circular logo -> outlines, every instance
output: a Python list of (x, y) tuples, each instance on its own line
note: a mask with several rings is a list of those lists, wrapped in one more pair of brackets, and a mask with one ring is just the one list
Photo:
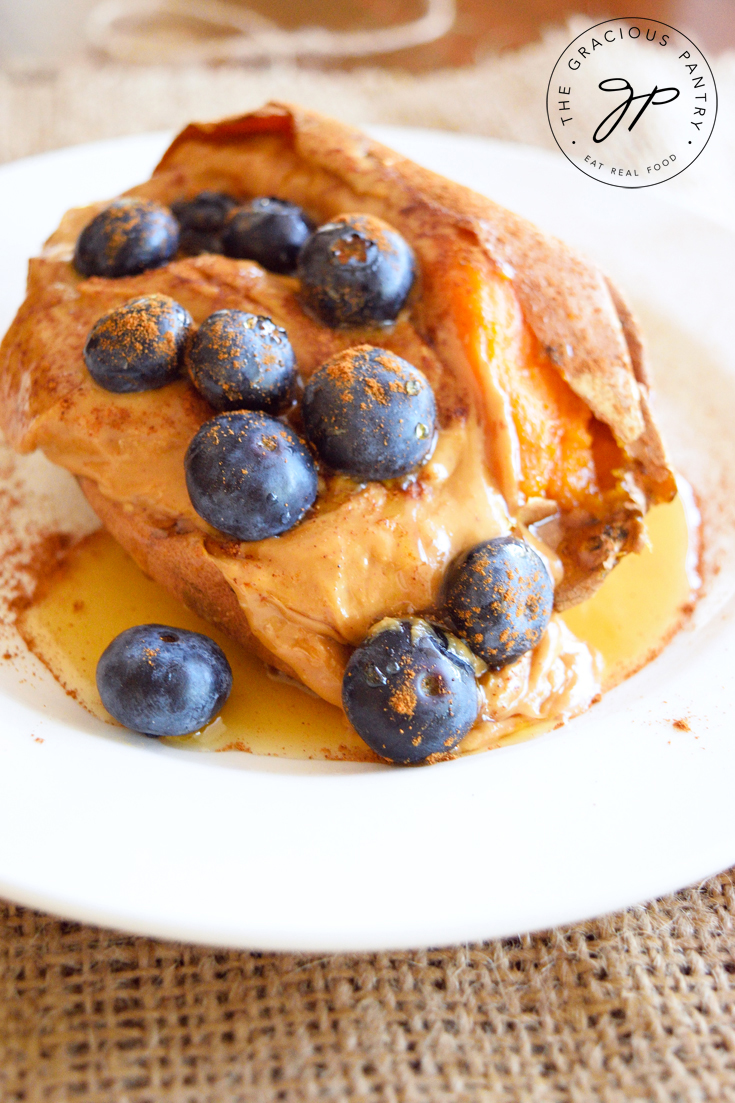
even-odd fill
[(547, 112), (553, 136), (565, 156), (586, 175), (613, 186), (631, 188), (650, 186), (672, 178), (688, 167), (705, 148), (714, 127), (717, 111), (717, 92), (712, 72), (703, 54), (685, 35), (669, 25), (651, 19), (626, 17), (602, 22), (579, 35), (563, 52), (552, 71), (547, 93)]

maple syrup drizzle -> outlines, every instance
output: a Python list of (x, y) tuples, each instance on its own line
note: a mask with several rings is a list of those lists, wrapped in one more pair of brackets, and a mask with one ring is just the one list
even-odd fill
[[(29, 647), (44, 663), (63, 687), (93, 714), (111, 723), (97, 691), (94, 672), (101, 652), (120, 631), (141, 623), (161, 623), (202, 632), (217, 640), (228, 656), (234, 675), (232, 695), (216, 719), (200, 733), (165, 741), (174, 745), (202, 750), (238, 749), (258, 754), (293, 758), (378, 761), (348, 723), (342, 711), (274, 673), (230, 639), (192, 613), (150, 580), (104, 530), (99, 530), (74, 548), (62, 568), (40, 589), (37, 597), (19, 618), (18, 627)], [(653, 507), (645, 519), (652, 547), (621, 562), (591, 599), (563, 614), (570, 630), (602, 654), (605, 689), (615, 685), (655, 656), (681, 623), (698, 582), (692, 564), (697, 518), (690, 489), (684, 483), (679, 496), (670, 504)], [(500, 746), (527, 739), (554, 726), (553, 721), (528, 722), (498, 740)]]

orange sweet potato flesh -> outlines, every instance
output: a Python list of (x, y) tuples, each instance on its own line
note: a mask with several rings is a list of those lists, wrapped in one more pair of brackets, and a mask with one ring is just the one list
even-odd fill
[[(190, 126), (174, 141), (150, 180), (131, 192), (167, 203), (212, 188), (239, 196), (276, 195), (300, 204), (319, 223), (346, 211), (375, 214), (395, 226), (415, 249), (418, 277), (406, 308), (394, 327), (359, 331), (329, 330), (303, 312), (296, 280), (263, 272), (257, 265), (222, 257), (179, 258), (160, 270), (118, 280), (80, 279), (71, 263), (74, 240), (97, 208), (69, 213), (31, 269), (28, 295), (0, 351), (0, 420), (13, 445), (23, 450), (40, 447), (79, 476), (86, 494), (108, 528), (146, 570), (186, 603), (326, 698), (338, 702), (341, 673), (350, 650), (380, 616), (422, 612), (437, 603), (447, 563), (470, 545), (541, 514), (556, 514), (539, 532), (564, 566), (556, 591), (557, 609), (587, 598), (624, 553), (640, 547), (643, 515), (650, 504), (674, 497), (675, 483), (650, 408), (644, 351), (634, 319), (618, 291), (587, 261), (490, 200), (432, 174), (348, 127), (299, 108), (272, 103), (258, 112), (221, 123)], [(211, 412), (185, 381), (146, 395), (112, 395), (93, 384), (80, 356), (88, 329), (104, 311), (146, 291), (171, 294), (200, 322), (215, 309), (237, 307), (267, 314), (288, 330), (304, 379), (335, 351), (366, 342), (390, 348), (425, 371), (436, 393), (440, 420), (439, 440), (433, 461), (404, 485), (352, 487), (325, 472), (316, 510), (302, 524), (280, 537), (245, 546), (223, 539), (196, 516), (186, 495), (182, 462), (188, 441)]]
[(520, 489), (525, 498), (542, 497), (556, 501), (563, 512), (581, 509), (599, 517), (609, 508), (607, 499), (614, 490), (613, 470), (625, 468), (625, 459), (608, 426), (597, 420), (583, 400), (575, 393), (543, 352), (529, 327), (517, 325), (517, 319), (506, 317), (503, 335), (496, 337), (499, 311), (497, 301), (490, 302), (492, 283), (473, 270), (461, 269), (450, 282), (450, 308), (462, 337), (467, 358), (480, 381), (492, 359), (491, 347), (496, 340), (508, 340), (509, 333), (521, 346), (520, 357), (512, 364), (505, 358), (497, 358), (497, 384), (507, 398), (520, 452)]
[[(427, 315), (434, 314), (442, 328), (456, 324), (467, 347), (476, 346), (474, 370), (483, 388), (489, 368), (482, 346), (504, 326), (523, 331), (512, 336), (529, 342), (523, 354), (538, 367), (538, 397), (544, 407), (554, 390), (562, 422), (569, 410), (567, 389), (559, 385), (561, 379), (611, 431), (648, 502), (668, 500), (676, 493), (672, 472), (650, 412), (644, 350), (635, 321), (620, 294), (599, 270), (566, 246), (489, 200), (408, 161), (357, 131), (294, 106), (273, 103), (253, 114), (215, 124), (190, 125), (175, 140), (156, 170), (164, 196), (174, 175), (193, 194), (202, 178), (197, 171), (197, 161), (210, 181), (226, 185), (238, 177), (237, 157), (250, 144), (250, 158), (270, 163), (270, 180), (278, 179), (283, 193), (296, 197), (308, 208), (320, 207), (326, 217), (344, 210), (368, 210), (385, 218), (403, 232), (419, 256), (422, 279), (411, 317), (426, 336), (437, 330)], [(508, 296), (497, 288), (509, 283), (519, 316), (508, 310)], [(505, 381), (510, 393), (517, 385), (536, 390), (529, 379)], [(524, 441), (532, 450), (537, 440), (538, 425)], [(274, 161), (282, 166), (274, 177)]]

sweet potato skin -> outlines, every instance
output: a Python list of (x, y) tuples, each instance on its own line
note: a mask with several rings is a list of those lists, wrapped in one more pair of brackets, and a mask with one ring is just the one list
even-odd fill
[[(650, 504), (674, 498), (675, 483), (659, 432), (649, 410), (648, 395), (640, 392), (651, 384), (638, 326), (622, 296), (601, 271), (562, 242), (543, 233), (526, 220), (486, 198), (413, 163), (355, 129), (293, 105), (272, 102), (257, 112), (216, 123), (191, 124), (175, 139), (156, 168), (152, 183), (159, 181), (166, 193), (170, 176), (180, 171), (191, 195), (198, 189), (189, 169), (199, 160), (210, 163), (214, 152), (225, 160), (251, 138), (266, 135), (275, 141), (271, 156), (287, 151), (319, 181), (335, 210), (362, 209), (377, 213), (397, 227), (413, 243), (425, 271), (439, 257), (456, 253), (457, 241), (476, 251), (497, 271), (508, 274), (526, 320), (541, 346), (573, 391), (581, 397), (597, 418), (610, 427), (616, 440), (636, 459), (638, 481)], [(427, 328), (444, 280), (438, 279), (439, 288), (424, 285), (420, 292), (426, 299)], [(310, 190), (296, 181), (291, 186), (303, 201)]]
[(142, 510), (128, 511), (124, 506), (105, 497), (93, 480), (83, 478), (78, 481), (85, 496), (105, 527), (144, 572), (192, 611), (218, 627), (248, 650), (291, 677), (296, 677), (294, 670), (278, 656), (267, 650), (253, 634), (234, 593), (206, 553), (202, 536), (198, 531), (177, 532), (175, 528), (161, 528), (155, 519)]
[[(470, 270), (478, 283), (491, 283), (530, 334), (539, 355), (613, 436), (626, 466), (597, 513), (562, 516), (556, 551), (564, 566), (564, 576), (556, 590), (556, 608), (563, 609), (590, 596), (621, 556), (641, 546), (643, 514), (650, 504), (673, 497), (676, 485), (650, 408), (645, 353), (635, 321), (619, 293), (598, 270), (567, 247), (486, 198), (431, 173), (349, 127), (290, 105), (270, 104), (260, 111), (219, 123), (190, 125), (174, 140), (149, 181), (130, 192), (166, 202), (215, 187), (240, 195), (276, 193), (305, 207), (319, 221), (350, 210), (374, 213), (397, 227), (416, 251), (420, 276), (408, 305), (411, 324), (442, 370), (443, 404), (448, 417), (462, 417), (471, 406), (484, 418), (486, 461), (512, 517), (526, 508), (519, 462), (523, 447), (499, 379), (480, 357), (468, 355), (466, 311), (456, 309), (447, 286)], [(82, 488), (105, 525), (147, 573), (194, 610), (289, 675), (304, 676), (256, 637), (231, 585), (207, 552), (208, 534), (200, 529), (183, 529), (142, 505), (113, 499), (89, 476), (81, 478)], [(69, 266), (70, 249), (77, 233), (94, 212), (71, 212), (32, 271), (31, 292), (2, 347), (0, 375), (0, 418), (16, 447), (34, 447), (37, 422), (74, 393), (73, 374), (60, 362), (41, 379), (33, 363), (34, 279), (47, 296), (57, 287), (54, 309), (63, 310), (80, 283)], [(337, 704), (340, 665), (349, 651), (343, 642), (331, 640), (323, 662), (333, 673), (313, 688)], [(206, 263), (197, 258), (180, 278), (205, 287)], [(194, 428), (206, 414), (191, 404), (187, 414)], [(325, 355), (334, 334), (319, 337)], [(485, 325), (481, 309), (472, 324)]]

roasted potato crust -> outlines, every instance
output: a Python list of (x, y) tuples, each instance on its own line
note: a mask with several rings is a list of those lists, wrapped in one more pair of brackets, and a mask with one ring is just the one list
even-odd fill
[[(28, 296), (0, 351), (0, 420), (13, 445), (24, 451), (39, 446), (78, 475), (83, 489), (102, 521), (145, 571), (193, 609), (272, 663), (337, 704), (342, 668), (368, 617), (417, 611), (435, 602), (447, 560), (470, 542), (554, 514), (538, 532), (563, 575), (555, 588), (558, 610), (589, 597), (620, 557), (641, 547), (645, 510), (675, 495), (675, 481), (651, 409), (644, 347), (634, 318), (619, 292), (594, 265), (491, 200), (431, 173), (351, 128), (295, 106), (271, 104), (241, 118), (189, 126), (174, 140), (149, 181), (129, 192), (169, 203), (210, 188), (237, 196), (276, 195), (301, 205), (318, 222), (349, 211), (375, 214), (403, 233), (417, 256), (418, 277), (406, 309), (393, 329), (349, 333), (326, 330), (300, 307), (297, 281), (263, 272), (256, 265), (220, 257), (182, 258), (157, 271), (122, 280), (79, 279), (70, 262), (74, 240), (99, 207), (69, 213), (31, 268)], [(282, 546), (306, 555), (305, 533), (260, 543), (269, 549), (229, 547), (192, 514), (177, 466), (187, 442), (210, 412), (183, 382), (144, 406), (145, 396), (109, 396), (87, 381), (80, 354), (86, 332), (100, 312), (148, 288), (178, 297), (200, 323), (210, 311), (236, 305), (269, 314), (289, 331), (304, 377), (337, 350), (367, 341), (391, 349), (423, 368), (436, 391), (444, 442), (457, 464), (456, 486), (467, 486), (467, 501), (453, 489), (459, 522), (449, 547), (425, 564), (396, 562), (392, 573), (406, 576), (401, 608), (396, 610), (390, 563), (385, 568), (385, 606), (353, 593), (354, 618), (324, 615), (323, 606), (289, 605), (298, 587), (283, 585)], [(374, 530), (382, 509), (418, 539), (431, 522), (435, 487), (420, 474), (413, 487), (357, 494), (346, 506), (332, 488), (309, 532), (324, 532), (329, 511), (342, 549)], [(155, 432), (166, 445), (157, 491), (127, 493), (112, 476), (114, 455), (129, 450), (133, 425), (139, 442)], [(484, 494), (495, 497), (488, 513), (477, 506)], [(395, 555), (406, 539), (393, 534)], [(268, 626), (257, 617), (268, 604)], [(303, 577), (319, 567), (303, 563)], [(136, 474), (133, 448), (128, 471)]]

